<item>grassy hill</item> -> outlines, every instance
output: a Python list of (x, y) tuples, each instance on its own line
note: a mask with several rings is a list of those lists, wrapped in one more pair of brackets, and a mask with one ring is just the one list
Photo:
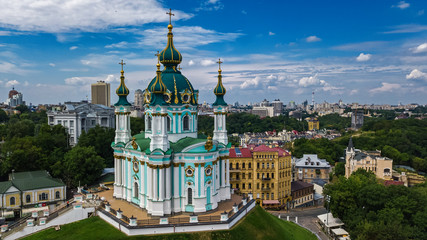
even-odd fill
[(135, 240), (139, 239), (148, 240), (167, 240), (171, 239), (190, 240), (214, 240), (218, 239), (237, 240), (243, 239), (248, 240), (274, 239), (297, 240), (303, 240), (318, 239), (311, 232), (291, 222), (287, 222), (279, 219), (268, 213), (258, 206), (246, 217), (246, 218), (231, 230), (222, 231), (189, 233), (145, 236), (137, 236), (129, 237), (98, 217), (94, 217), (77, 222), (62, 226), (60, 232), (53, 229), (49, 229), (25, 238), (27, 240), (37, 240), (41, 239), (48, 240), (54, 240), (59, 239), (64, 240), (73, 239), (103, 239), (107, 240), (130, 239)]

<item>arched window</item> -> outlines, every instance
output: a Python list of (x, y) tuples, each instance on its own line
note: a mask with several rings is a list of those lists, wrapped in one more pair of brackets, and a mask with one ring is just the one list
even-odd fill
[(139, 187), (137, 182), (134, 182), (134, 198), (138, 198), (138, 194), (139, 190), (138, 192)]
[(186, 131), (190, 130), (189, 123), (189, 115), (188, 117), (187, 115), (183, 117), (183, 130)]
[(146, 127), (147, 131), (152, 131), (152, 119), (150, 115), (147, 115), (147, 126)]
[(191, 205), (192, 203), (192, 189), (190, 188), (188, 188), (187, 193), (187, 197), (188, 205)]
[(15, 197), (11, 197), (10, 200), (10, 205), (15, 205), (16, 204), (15, 199)]
[(43, 193), (39, 195), (39, 200), (48, 200), (48, 194), (47, 193)]
[(26, 203), (30, 203), (31, 201), (31, 195), (26, 195)]
[(171, 130), (171, 119), (168, 115), (167, 120), (167, 131), (170, 132)]
[(251, 163), (249, 161), (248, 166), (248, 168), (251, 169)]
[(55, 198), (58, 199), (60, 198), (60, 193), (61, 192), (57, 191), (55, 193)]

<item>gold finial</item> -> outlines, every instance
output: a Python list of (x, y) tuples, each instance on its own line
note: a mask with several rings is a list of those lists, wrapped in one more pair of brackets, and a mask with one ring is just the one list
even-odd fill
[(160, 61), (159, 60), (160, 54), (158, 50), (157, 53), (154, 55), (157, 56), (157, 61), (158, 59), (157, 65), (157, 69), (160, 70)]
[(182, 69), (179, 64), (178, 69), (180, 72)]
[(171, 26), (171, 17), (174, 16), (174, 15), (171, 10), (170, 8), (168, 13), (167, 11), (166, 14), (168, 14), (170, 19), (169, 23)]
[(220, 59), (220, 57), (218, 61), (219, 62), (215, 62), (219, 64), (219, 70), (221, 70), (221, 63), (223, 63)]
[(123, 61), (123, 60), (122, 58), (121, 62), (117, 63), (121, 65), (121, 73), (123, 76), (124, 73), (123, 66), (127, 64)]

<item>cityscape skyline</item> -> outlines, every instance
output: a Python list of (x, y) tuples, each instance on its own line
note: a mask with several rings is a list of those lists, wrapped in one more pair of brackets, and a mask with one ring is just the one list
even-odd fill
[[(174, 26), (175, 46), (183, 54), (182, 71), (200, 91), (200, 102), (213, 103), (215, 96), (212, 91), (217, 82), (217, 59), (221, 57), (224, 85), (227, 90), (226, 102), (231, 103), (261, 102), (265, 98), (269, 100), (279, 99), (285, 103), (311, 101), (311, 92), (315, 92), (315, 102), (336, 102), (340, 99), (347, 103), (356, 102), (363, 104), (404, 104), (413, 103), (426, 104), (427, 82), (427, 21), (424, 13), (427, 3), (411, 1), (346, 2), (332, 1), (325, 3), (314, 1), (299, 3), (276, 2), (269, 4), (255, 2), (210, 0), (197, 2), (191, 1), (128, 1), (122, 0), (111, 3), (106, 1), (88, 2), (77, 0), (59, 6), (53, 1), (29, 1), (0, 1), (5, 7), (0, 10), (0, 91), (3, 102), (12, 86), (24, 94), (27, 103), (53, 103), (90, 99), (90, 85), (101, 80), (112, 84), (113, 91), (119, 85), (120, 67), (118, 63), (122, 58), (126, 63), (125, 74), (131, 100), (136, 89), (144, 89), (155, 75), (156, 51), (161, 51), (165, 45), (169, 17), (166, 12), (170, 6), (175, 16), (171, 19)], [(110, 103), (117, 101), (114, 93)]]

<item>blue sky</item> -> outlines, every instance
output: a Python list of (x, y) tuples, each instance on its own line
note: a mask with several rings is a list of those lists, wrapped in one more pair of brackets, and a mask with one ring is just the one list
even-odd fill
[(13, 86), (23, 94), (27, 103), (57, 103), (70, 100), (75, 101), (90, 98), (90, 84), (103, 79), (112, 84), (112, 102), (118, 100), (113, 91), (118, 85), (120, 70), (119, 60), (124, 59), (127, 84), (131, 92), (129, 98), (132, 102), (135, 89), (144, 89), (155, 75), (156, 51), (161, 51), (165, 47), (168, 20), (167, 9), (171, 8), (175, 15), (172, 20), (175, 46), (183, 54), (182, 72), (200, 92), (200, 99), (209, 103), (214, 101), (213, 89), (217, 80), (217, 59), (222, 58), (223, 79), (227, 92), (225, 98), (228, 103), (258, 102), (266, 98), (271, 101), (278, 98), (284, 102), (311, 100), (311, 91), (315, 92), (315, 102), (336, 102), (340, 99), (347, 103), (353, 102), (383, 104), (427, 103), (427, 1), (396, 1), (392, 0), (374, 1), (312, 1), (188, 0), (175, 1), (137, 0), (42, 0), (0, 0), (0, 59), (0, 101), (5, 101), (9, 90)]

